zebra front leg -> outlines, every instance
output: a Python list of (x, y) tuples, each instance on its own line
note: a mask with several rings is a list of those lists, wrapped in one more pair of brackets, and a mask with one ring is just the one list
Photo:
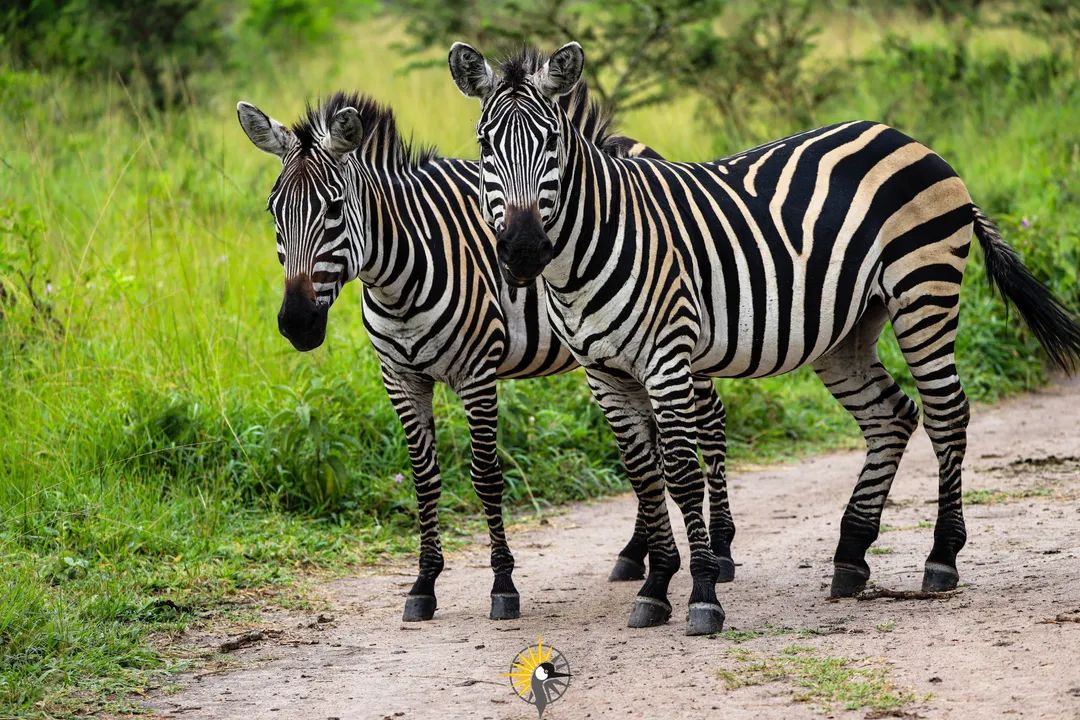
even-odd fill
[(498, 410), (496, 382), (493, 374), (490, 379), (457, 390), (464, 404), (469, 426), (472, 456), (471, 475), (473, 487), (483, 506), (491, 544), (491, 563), (494, 574), (494, 582), (491, 594), (491, 607), (490, 618), (495, 620), (516, 619), (521, 615), (519, 594), (513, 582), (514, 559), (506, 541), (502, 511), (502, 501), (505, 484), (497, 452), (497, 432)]
[(645, 515), (639, 501), (633, 534), (628, 543), (619, 553), (614, 567), (609, 576), (609, 581), (614, 582), (640, 580), (644, 578), (646, 573), (646, 566), (645, 561), (648, 551), (648, 531)]
[(590, 370), (587, 375), (590, 386), (614, 433), (626, 470), (639, 501), (639, 513), (646, 525), (649, 560), (648, 574), (637, 596), (627, 625), (636, 628), (662, 625), (670, 619), (671, 606), (667, 596), (671, 577), (680, 569), (681, 559), (674, 540), (664, 496), (664, 479), (656, 449), (656, 428), (648, 397), (641, 385), (632, 380)]
[(703, 498), (705, 479), (698, 460), (696, 436), (696, 405), (694, 388), (687, 361), (669, 374), (652, 376), (646, 381), (655, 416), (663, 458), (664, 475), (671, 496), (682, 511), (691, 553), (690, 569), (693, 580), (686, 631), (688, 635), (706, 635), (722, 631), (725, 615), (714, 590), (720, 571), (720, 566), (712, 551), (708, 532), (703, 515)]
[(726, 479), (726, 410), (711, 378), (694, 377), (696, 413), (697, 443), (704, 460), (708, 487), (710, 516), (709, 531), (712, 552), (717, 559), (720, 568), (718, 582), (730, 582), (734, 580), (735, 568), (731, 553), (731, 545), (736, 531), (730, 507)]
[(436, 453), (434, 419), (432, 404), (433, 382), (424, 377), (396, 375), (383, 367), (384, 384), (401, 422), (406, 435), (417, 501), (421, 533), (420, 544), (419, 573), (408, 595), (402, 621), (409, 622), (431, 620), (436, 609), (435, 583), (444, 566), (440, 537), (437, 506), (441, 491), (441, 476)]
[[(726, 479), (726, 411), (711, 378), (694, 378), (698, 442), (705, 464), (709, 496), (710, 516), (709, 531), (712, 549), (720, 565), (719, 582), (730, 582), (734, 580), (735, 568), (731, 555), (731, 543), (735, 534), (735, 527), (730, 509)], [(638, 580), (645, 576), (645, 559), (647, 552), (647, 529), (644, 515), (639, 505), (633, 537), (620, 553), (608, 581)]]

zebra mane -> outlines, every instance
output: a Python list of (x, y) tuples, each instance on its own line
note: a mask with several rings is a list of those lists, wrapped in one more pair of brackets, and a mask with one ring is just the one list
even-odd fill
[[(392, 109), (365, 94), (354, 92), (337, 91), (327, 98), (307, 105), (304, 113), (291, 128), (298, 140), (302, 150), (306, 150), (322, 141), (335, 114), (343, 108), (352, 107), (357, 110), (363, 128), (364, 138), (356, 153), (359, 159), (376, 164), (383, 164), (388, 156), (393, 167), (404, 171), (418, 168), (439, 157), (436, 147), (429, 145), (417, 145), (400, 135)], [(613, 115), (598, 102), (590, 100), (587, 82), (583, 79), (567, 94), (558, 99), (559, 104), (584, 137), (609, 154), (622, 156), (622, 137), (612, 132)], [(522, 72), (536, 72), (528, 68), (540, 68), (547, 57), (538, 51), (526, 49), (503, 64), (516, 60)]]
[(501, 61), (499, 68), (499, 74), (503, 81), (515, 89), (519, 88), (526, 82), (527, 78), (540, 70), (548, 59), (548, 55), (533, 47), (523, 47), (519, 50), (509, 54)]
[(572, 125), (577, 127), (582, 136), (604, 151), (610, 153), (612, 144), (618, 144), (617, 140), (620, 136), (614, 134), (612, 127), (614, 120), (613, 114), (597, 101), (590, 100), (587, 82), (582, 78), (569, 93), (559, 98), (558, 103), (566, 113)]
[(414, 145), (411, 139), (403, 138), (398, 130), (394, 113), (390, 107), (379, 103), (368, 95), (356, 92), (337, 91), (326, 99), (307, 105), (305, 112), (292, 128), (302, 150), (306, 150), (321, 142), (326, 135), (334, 115), (343, 108), (352, 107), (357, 110), (362, 125), (364, 137), (356, 153), (358, 158), (377, 164), (385, 164), (387, 160), (397, 169), (406, 170), (418, 168), (439, 157), (437, 149), (429, 145)]
[[(619, 154), (612, 151), (612, 144), (618, 137), (613, 132), (614, 115), (599, 102), (590, 100), (588, 86), (585, 79), (581, 79), (569, 93), (559, 98), (558, 103), (566, 113), (572, 125), (578, 128), (582, 135), (599, 148), (610, 154)], [(521, 87), (525, 83), (527, 78), (542, 68), (548, 59), (548, 55), (535, 48), (524, 47), (519, 50), (506, 56), (500, 64), (499, 71), (503, 82), (515, 89)]]

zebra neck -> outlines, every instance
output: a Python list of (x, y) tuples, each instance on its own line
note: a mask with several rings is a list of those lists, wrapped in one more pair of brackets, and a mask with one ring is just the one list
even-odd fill
[(408, 307), (407, 296), (415, 285), (412, 281), (418, 273), (424, 272), (428, 265), (416, 244), (423, 234), (415, 225), (418, 217), (415, 184), (412, 178), (393, 175), (361, 165), (358, 169), (357, 195), (359, 210), (359, 267), (358, 278), (368, 291), (368, 295), (389, 310)]
[(604, 264), (616, 255), (615, 243), (619, 229), (616, 211), (620, 211), (622, 193), (620, 183), (622, 179), (617, 160), (604, 153), (572, 127), (568, 133), (566, 167), (563, 173), (558, 210), (555, 221), (548, 233), (554, 244), (555, 256), (543, 275), (549, 288), (566, 298), (585, 287), (589, 280), (597, 276)]

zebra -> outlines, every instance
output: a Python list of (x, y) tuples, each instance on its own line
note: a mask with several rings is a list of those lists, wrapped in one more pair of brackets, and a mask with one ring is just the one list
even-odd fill
[[(497, 418), (496, 379), (539, 377), (567, 372), (578, 365), (550, 330), (542, 288), (515, 289), (501, 282), (493, 251), (494, 239), (475, 202), (478, 162), (439, 158), (432, 148), (415, 148), (400, 137), (392, 111), (366, 96), (339, 92), (308, 110), (291, 130), (244, 101), (236, 107), (240, 124), (255, 146), (282, 159), (282, 168), (267, 202), (275, 223), (278, 257), (285, 270), (285, 293), (278, 317), (279, 330), (299, 351), (311, 351), (324, 341), (329, 310), (346, 282), (359, 278), (363, 286), (363, 321), (380, 361), (383, 382), (406, 434), (418, 505), (421, 539), (418, 576), (406, 600), (404, 621), (431, 620), (436, 609), (434, 584), (443, 567), (437, 508), (442, 480), (436, 454), (432, 400), (434, 382), (446, 383), (459, 395), (465, 407), (472, 448), (471, 479), (484, 508), (490, 538), (493, 581), (491, 619), (518, 618), (521, 602), (511, 576), (515, 564), (505, 537), (501, 507), (504, 483), (496, 448)], [(724, 405), (709, 378), (694, 381), (702, 407), (699, 432), (709, 441), (704, 453), (709, 469), (713, 523), (729, 544), (734, 531), (723, 475), (726, 449)], [(613, 156), (660, 155), (630, 139), (607, 134), (606, 120), (589, 111), (586, 85), (563, 98), (563, 108)], [(645, 517), (639, 512), (633, 536), (617, 558), (610, 580), (630, 580), (644, 578), (647, 541)], [(733, 579), (734, 565), (729, 562), (724, 580)]]
[[(450, 71), (459, 91), (482, 102), (476, 130), (481, 156), (479, 200), (496, 233), (499, 264), (508, 283), (521, 287), (542, 276), (554, 330), (585, 368), (590, 385), (635, 470), (661, 462), (669, 491), (683, 514), (691, 549), (688, 635), (721, 630), (725, 614), (714, 592), (717, 564), (701, 514), (702, 477), (695, 453), (692, 376), (752, 378), (780, 375), (810, 364), (838, 402), (858, 421), (868, 449), (864, 466), (842, 519), (830, 595), (851, 596), (862, 590), (871, 573), (864, 553), (878, 536), (882, 508), (920, 411), (878, 359), (877, 340), (889, 321), (922, 399), (924, 423), (939, 462), (938, 516), (921, 586), (931, 592), (957, 587), (956, 556), (966, 542), (960, 483), (970, 409), (954, 364), (961, 281), (973, 232), (982, 245), (988, 277), (1017, 308), (1052, 360), (1065, 368), (1080, 358), (1080, 328), (1050, 291), (1035, 279), (971, 197), (955, 171), (938, 155), (896, 130), (876, 122), (847, 122), (796, 134), (717, 161), (697, 164), (607, 157), (597, 151), (596, 141), (577, 132), (554, 101), (580, 78), (585, 58), (580, 45), (570, 42), (547, 58), (532, 50), (507, 58), (497, 75), (478, 50), (458, 42), (449, 52)], [(631, 474), (649, 525), (649, 573), (629, 618), (631, 627), (663, 624), (671, 613), (666, 591), (680, 558), (669, 536), (661, 483)], [(659, 433), (660, 460), (643, 427), (647, 417)]]

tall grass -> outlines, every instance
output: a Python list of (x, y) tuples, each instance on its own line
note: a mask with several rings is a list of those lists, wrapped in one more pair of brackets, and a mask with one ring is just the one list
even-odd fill
[[(144, 110), (119, 83), (76, 84), (60, 77), (0, 71), (0, 199), (11, 233), (2, 237), (5, 286), (17, 292), (0, 325), (0, 616), (0, 716), (64, 715), (89, 705), (114, 705), (172, 663), (146, 644), (147, 631), (174, 629), (237, 589), (289, 583), (300, 569), (345, 567), (414, 546), (415, 524), (407, 452), (361, 323), (358, 288), (349, 286), (331, 312), (327, 342), (315, 354), (297, 355), (275, 331), (282, 282), (265, 203), (277, 162), (252, 148), (235, 122), (234, 102), (248, 99), (285, 122), (299, 114), (305, 100), (341, 87), (362, 89), (395, 106), (402, 126), (451, 155), (474, 157), (476, 104), (461, 98), (443, 69), (397, 74), (396, 27), (378, 23), (356, 27), (338, 46), (265, 66), (259, 76), (222, 76), (189, 101), (187, 111), (162, 114)], [(1029, 93), (1024, 84), (1038, 76), (1011, 55), (984, 78), (936, 82), (943, 71), (930, 50), (913, 63), (895, 50), (822, 112), (821, 123), (866, 116), (886, 119), (942, 152), (1036, 270), (1077, 305), (1080, 134), (1074, 78), (1054, 76)], [(512, 505), (534, 508), (626, 489), (606, 426), (579, 375), (503, 384), (500, 443)], [(857, 444), (857, 429), (810, 373), (756, 382), (723, 381), (735, 460), (792, 457), (814, 448)], [(987, 399), (1042, 383), (1041, 359), (1030, 340), (985, 288), (976, 252), (966, 284), (959, 367), (974, 397)], [(740, 149), (697, 120), (691, 100), (622, 118), (620, 129), (679, 159), (702, 159)], [(439, 391), (437, 409), (446, 527), (452, 539), (479, 507), (467, 482), (468, 440), (462, 410), (450, 393)], [(305, 480), (301, 465), (327, 442), (345, 438), (347, 475), (335, 489)], [(282, 430), (315, 417), (329, 441)], [(36, 270), (35, 309), (17, 270)], [(895, 347), (884, 345), (886, 363), (901, 368)], [(40, 240), (40, 255), (31, 265), (26, 249)]]

